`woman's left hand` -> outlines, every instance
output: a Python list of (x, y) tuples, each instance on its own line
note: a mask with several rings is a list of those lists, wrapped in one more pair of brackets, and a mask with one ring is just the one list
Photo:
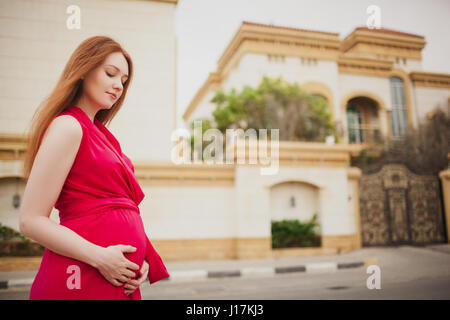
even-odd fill
[(139, 276), (140, 275), (138, 279), (130, 279), (124, 286), (124, 291), (126, 295), (129, 295), (135, 291), (147, 278), (149, 267), (148, 263), (144, 260), (143, 264), (139, 272)]

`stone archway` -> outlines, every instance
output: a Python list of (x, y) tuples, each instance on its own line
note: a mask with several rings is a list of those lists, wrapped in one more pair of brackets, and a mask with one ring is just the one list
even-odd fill
[(293, 220), (297, 219), (301, 222), (305, 222), (311, 220), (316, 212), (317, 213), (319, 226), (314, 230), (318, 235), (322, 235), (321, 228), (320, 201), (319, 195), (320, 189), (316, 186), (307, 182), (299, 181), (284, 181), (271, 186), (270, 189), (270, 221)]
[(342, 100), (342, 111), (345, 116), (344, 120), (345, 134), (345, 140), (349, 143), (359, 143), (378, 142), (387, 134), (386, 115), (386, 109), (384, 103), (377, 96), (367, 92), (355, 92), (346, 96)]

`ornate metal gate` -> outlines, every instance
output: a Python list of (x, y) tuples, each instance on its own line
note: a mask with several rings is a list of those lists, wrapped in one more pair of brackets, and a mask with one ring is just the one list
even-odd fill
[(384, 166), (376, 173), (362, 175), (360, 181), (360, 203), (361, 229), (363, 246), (395, 245), (404, 244), (415, 244), (419, 245), (442, 242), (446, 242), (441, 202), (439, 182), (438, 178), (433, 176), (417, 175), (408, 170), (403, 164), (389, 164)]

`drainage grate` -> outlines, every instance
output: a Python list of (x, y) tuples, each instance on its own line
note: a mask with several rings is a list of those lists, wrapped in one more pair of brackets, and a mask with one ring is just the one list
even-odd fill
[(335, 286), (333, 287), (329, 287), (326, 289), (337, 290), (347, 289), (350, 287), (346, 286)]

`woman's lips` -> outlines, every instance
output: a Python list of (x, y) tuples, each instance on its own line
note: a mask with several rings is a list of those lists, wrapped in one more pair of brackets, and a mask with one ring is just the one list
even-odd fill
[(116, 95), (115, 95), (111, 93), (107, 92), (108, 96), (109, 95), (114, 99), (116, 99)]

